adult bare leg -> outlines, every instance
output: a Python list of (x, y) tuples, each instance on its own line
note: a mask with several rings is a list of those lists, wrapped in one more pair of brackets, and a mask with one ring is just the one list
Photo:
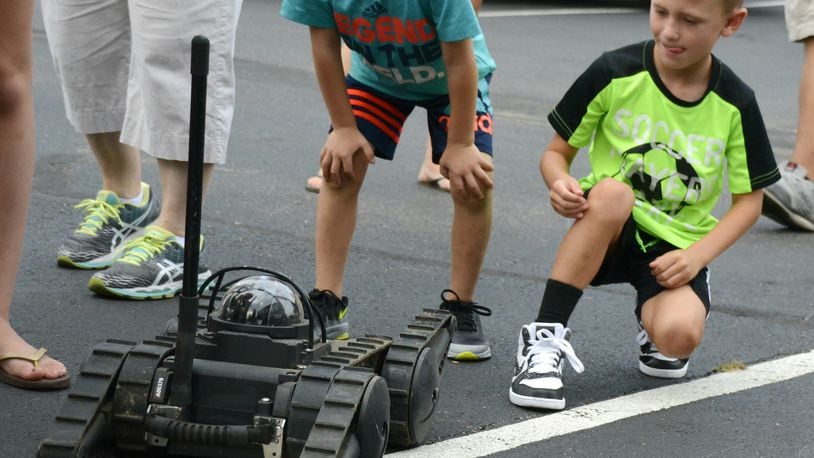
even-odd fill
[[(4, 165), (0, 170), (0, 208), (4, 214), (0, 221), (0, 354), (33, 355), (37, 350), (25, 341), (12, 327), (9, 320), (11, 303), (21, 257), (32, 183), (35, 157), (35, 137), (32, 87), (31, 38), (31, 19), (34, 1), (24, 0), (7, 0), (3, 6), (3, 14), (0, 20), (0, 162)], [(0, 362), (0, 369), (8, 374), (27, 380), (54, 379), (67, 375), (65, 365), (45, 355), (36, 367), (30, 362), (19, 359), (8, 359)]]
[(113, 191), (121, 198), (130, 199), (138, 197), (141, 191), (141, 173), (140, 152), (135, 148), (119, 143), (120, 132), (111, 132), (107, 133), (87, 134), (86, 139), (95, 157), (102, 176), (102, 189)]
[[(163, 203), (159, 216), (153, 224), (161, 227), (178, 236), (185, 236), (186, 197), (188, 170), (188, 163), (183, 161), (177, 161), (161, 159), (157, 159), (160, 178), (161, 182)], [(203, 177), (203, 194), (205, 197), (214, 169), (214, 164), (204, 164)]]

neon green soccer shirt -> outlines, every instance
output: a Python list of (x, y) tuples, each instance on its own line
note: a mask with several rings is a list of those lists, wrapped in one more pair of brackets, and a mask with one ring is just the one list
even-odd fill
[(734, 194), (743, 194), (771, 184), (780, 178), (765, 127), (753, 91), (726, 66), (713, 56), (712, 74), (706, 94), (699, 101), (685, 102), (672, 95), (659, 78), (653, 60), (653, 40), (608, 52), (599, 57), (574, 83), (548, 117), (555, 131), (575, 148), (589, 147), (590, 174), (579, 180), (583, 189), (588, 189), (601, 180), (610, 177), (629, 184), (633, 188), (636, 199), (633, 216), (639, 228), (680, 248), (686, 248), (707, 234), (718, 221), (711, 213), (722, 193), (725, 174), (728, 178), (729, 191)]

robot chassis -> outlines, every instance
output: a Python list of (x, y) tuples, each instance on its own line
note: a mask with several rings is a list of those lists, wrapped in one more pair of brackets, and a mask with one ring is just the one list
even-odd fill
[[(170, 323), (163, 334), (139, 344), (113, 339), (97, 345), (82, 364), (68, 396), (37, 451), (38, 458), (164, 455), (235, 457), (370, 457), (383, 455), (389, 444), (408, 448), (426, 439), (439, 397), (439, 388), (446, 355), (455, 325), (454, 318), (446, 311), (426, 309), (417, 315), (396, 338), (371, 335), (343, 340), (313, 340), (317, 320), (323, 337), (327, 334), (319, 314), (312, 311), (308, 295), (282, 273), (250, 267), (227, 268), (213, 274), (199, 289), (197, 282), (206, 87), (209, 41), (200, 35), (192, 39), (192, 94), (185, 264), (185, 270), (178, 319)], [(303, 300), (308, 317), (302, 325), (265, 327), (229, 322), (213, 311), (223, 289), (241, 279), (223, 284), (226, 273), (246, 270), (258, 272), (290, 286)]]

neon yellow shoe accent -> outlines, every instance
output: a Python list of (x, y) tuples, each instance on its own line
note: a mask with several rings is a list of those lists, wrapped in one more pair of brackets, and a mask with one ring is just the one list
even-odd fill
[(97, 270), (105, 267), (98, 267), (92, 266), (94, 267), (79, 264), (74, 262), (69, 256), (63, 255), (59, 255), (57, 258), (57, 264), (60, 266), (86, 270)]
[[(91, 277), (88, 284), (88, 288), (93, 292), (101, 296), (116, 298), (126, 298), (124, 299), (131, 298), (124, 295), (113, 289), (108, 288), (105, 284), (103, 280), (95, 277)], [(135, 297), (133, 298), (136, 299), (142, 300), (145, 298)]]
[(111, 191), (100, 191), (95, 199), (85, 199), (75, 206), (75, 208), (85, 210), (85, 215), (81, 224), (75, 233), (90, 236), (96, 236), (98, 231), (109, 220), (113, 219), (121, 223), (119, 211), (123, 206), (117, 195)]
[[(348, 310), (347, 306), (346, 308), (340, 311), (338, 315), (340, 321), (343, 320)], [(347, 338), (348, 337), (344, 338), (347, 339)]]
[(351, 337), (350, 336), (349, 332), (344, 332), (336, 337), (335, 340), (347, 340)]
[(479, 357), (475, 354), (471, 352), (467, 351), (458, 354), (453, 358), (451, 359), (462, 361), (478, 361), (482, 358)]
[(175, 237), (174, 234), (158, 226), (153, 225), (146, 227), (143, 234), (127, 243), (124, 248), (123, 253), (118, 259), (118, 261), (134, 265), (139, 265), (158, 254), (163, 250), (165, 246), (173, 242)]
[(142, 182), (141, 185), (142, 200), (140, 204), (133, 206), (140, 208), (142, 208), (147, 205), (150, 201), (151, 187), (146, 183)]

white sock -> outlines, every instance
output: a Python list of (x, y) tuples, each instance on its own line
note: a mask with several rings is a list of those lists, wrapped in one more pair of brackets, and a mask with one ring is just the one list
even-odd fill
[(120, 198), (120, 200), (124, 203), (136, 206), (140, 206), (144, 197), (144, 187), (140, 185), (140, 192), (138, 196), (134, 198), (124, 199), (126, 198)]
[(182, 247), (186, 246), (185, 245), (185, 236), (181, 236), (175, 235), (175, 241)]

